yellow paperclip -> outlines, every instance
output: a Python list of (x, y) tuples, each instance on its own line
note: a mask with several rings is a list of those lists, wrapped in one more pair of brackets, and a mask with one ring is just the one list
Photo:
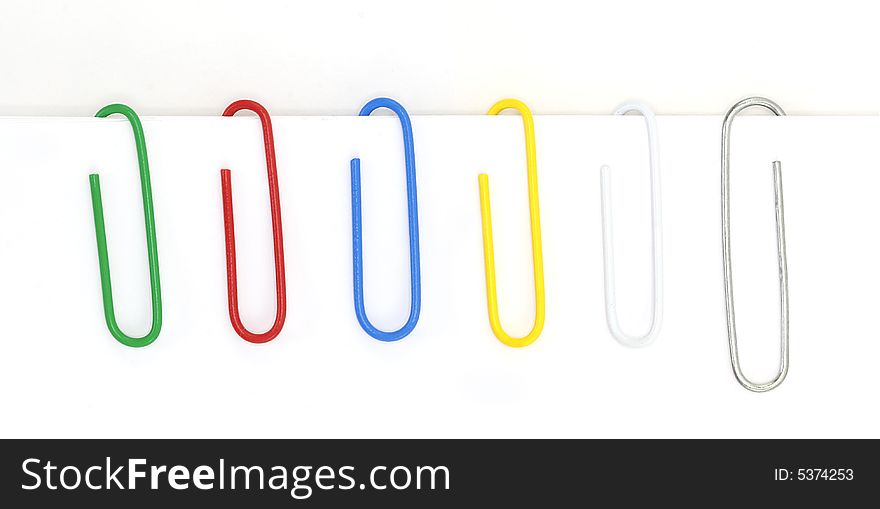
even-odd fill
[(489, 109), (488, 115), (496, 115), (506, 109), (516, 109), (521, 113), (525, 132), (530, 220), (535, 292), (535, 321), (532, 329), (526, 336), (519, 338), (510, 337), (503, 329), (500, 322), (498, 310), (495, 266), (488, 175), (480, 174), (478, 178), (479, 182), (487, 297), (490, 325), (496, 337), (503, 343), (511, 347), (522, 347), (530, 345), (538, 338), (542, 331), (545, 319), (545, 297), (540, 219), (534, 125), (530, 110), (523, 102), (512, 99), (506, 99), (498, 102)]

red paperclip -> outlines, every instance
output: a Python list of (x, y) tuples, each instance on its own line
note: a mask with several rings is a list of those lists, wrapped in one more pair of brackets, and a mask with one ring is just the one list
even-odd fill
[(278, 335), (283, 327), (286, 317), (286, 291), (281, 212), (273, 137), (270, 115), (262, 105), (250, 100), (240, 100), (228, 105), (222, 116), (232, 116), (240, 110), (249, 110), (257, 114), (261, 120), (266, 157), (273, 236), (276, 286), (276, 316), (272, 327), (264, 333), (256, 334), (247, 330), (241, 321), (238, 303), (236, 257), (231, 180), (231, 173), (229, 169), (221, 169), (221, 175), (227, 268), (228, 305), (231, 324), (240, 337), (252, 343), (267, 343)]

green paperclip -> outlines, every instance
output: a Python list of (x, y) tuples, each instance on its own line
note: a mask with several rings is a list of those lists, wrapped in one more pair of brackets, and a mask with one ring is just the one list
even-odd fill
[(138, 159), (145, 225), (148, 263), (149, 267), (151, 291), (152, 323), (150, 331), (144, 337), (132, 338), (122, 332), (117, 323), (114, 308), (108, 252), (99, 175), (95, 173), (89, 175), (96, 236), (105, 320), (110, 333), (119, 342), (130, 347), (143, 347), (153, 343), (160, 333), (162, 324), (162, 308), (158, 256), (149, 167), (143, 129), (137, 114), (128, 106), (121, 104), (110, 104), (96, 113), (96, 117), (103, 118), (113, 114), (122, 114), (128, 119), (133, 131)]

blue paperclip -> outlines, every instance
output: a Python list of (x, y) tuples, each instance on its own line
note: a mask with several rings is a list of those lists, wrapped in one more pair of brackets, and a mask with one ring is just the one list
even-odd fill
[(358, 115), (369, 116), (375, 109), (386, 108), (394, 112), (399, 118), (403, 134), (406, 175), (410, 254), (411, 292), (411, 302), (409, 318), (401, 328), (392, 332), (381, 331), (371, 324), (365, 310), (363, 285), (362, 226), (360, 158), (351, 159), (352, 230), (354, 297), (355, 313), (362, 328), (372, 337), (378, 340), (388, 342), (400, 340), (412, 332), (419, 320), (421, 297), (418, 215), (414, 148), (411, 122), (406, 110), (397, 102), (388, 98), (376, 98), (364, 105)]

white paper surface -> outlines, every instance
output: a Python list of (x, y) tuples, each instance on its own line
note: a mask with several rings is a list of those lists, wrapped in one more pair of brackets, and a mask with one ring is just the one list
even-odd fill
[(613, 167), (619, 312), (624, 330), (640, 333), (649, 319), (650, 275), (647, 137), (641, 116), (536, 116), (536, 130), (548, 315), (544, 333), (530, 348), (509, 349), (493, 337), (487, 320), (477, 174), (486, 171), (490, 179), (502, 322), (510, 334), (525, 334), (531, 328), (534, 307), (523, 135), (519, 116), (413, 116), (421, 240), (422, 316), (413, 334), (392, 345), (374, 340), (361, 331), (353, 312), (349, 159), (362, 157), (366, 306), (372, 322), (384, 330), (400, 327), (409, 312), (409, 282), (405, 185), (400, 127), (395, 117), (273, 117), (287, 264), (288, 318), (282, 334), (269, 344), (252, 345), (237, 337), (228, 321), (219, 169), (232, 169), (242, 315), (251, 331), (268, 329), (275, 315), (271, 229), (261, 132), (256, 117), (143, 117), (153, 184), (165, 323), (159, 340), (145, 349), (126, 348), (109, 336), (104, 323), (87, 174), (96, 170), (101, 176), (117, 314), (122, 330), (137, 335), (149, 330), (149, 295), (140, 189), (131, 129), (124, 119), (0, 118), (0, 314), (4, 324), (0, 339), (0, 435), (7, 437), (419, 437), (852, 436), (877, 437), (880, 339), (875, 322), (878, 298), (877, 238), (880, 117), (740, 117), (733, 129), (733, 248), (738, 327), (744, 370), (756, 382), (774, 376), (778, 361), (778, 305), (771, 160), (782, 161), (790, 277), (791, 369), (787, 380), (770, 394), (750, 394), (736, 383), (728, 361), (720, 245), (720, 116), (658, 116), (663, 204), (665, 287), (663, 328), (654, 344), (644, 349), (622, 348), (607, 332), (604, 313), (599, 172), (602, 163)]

